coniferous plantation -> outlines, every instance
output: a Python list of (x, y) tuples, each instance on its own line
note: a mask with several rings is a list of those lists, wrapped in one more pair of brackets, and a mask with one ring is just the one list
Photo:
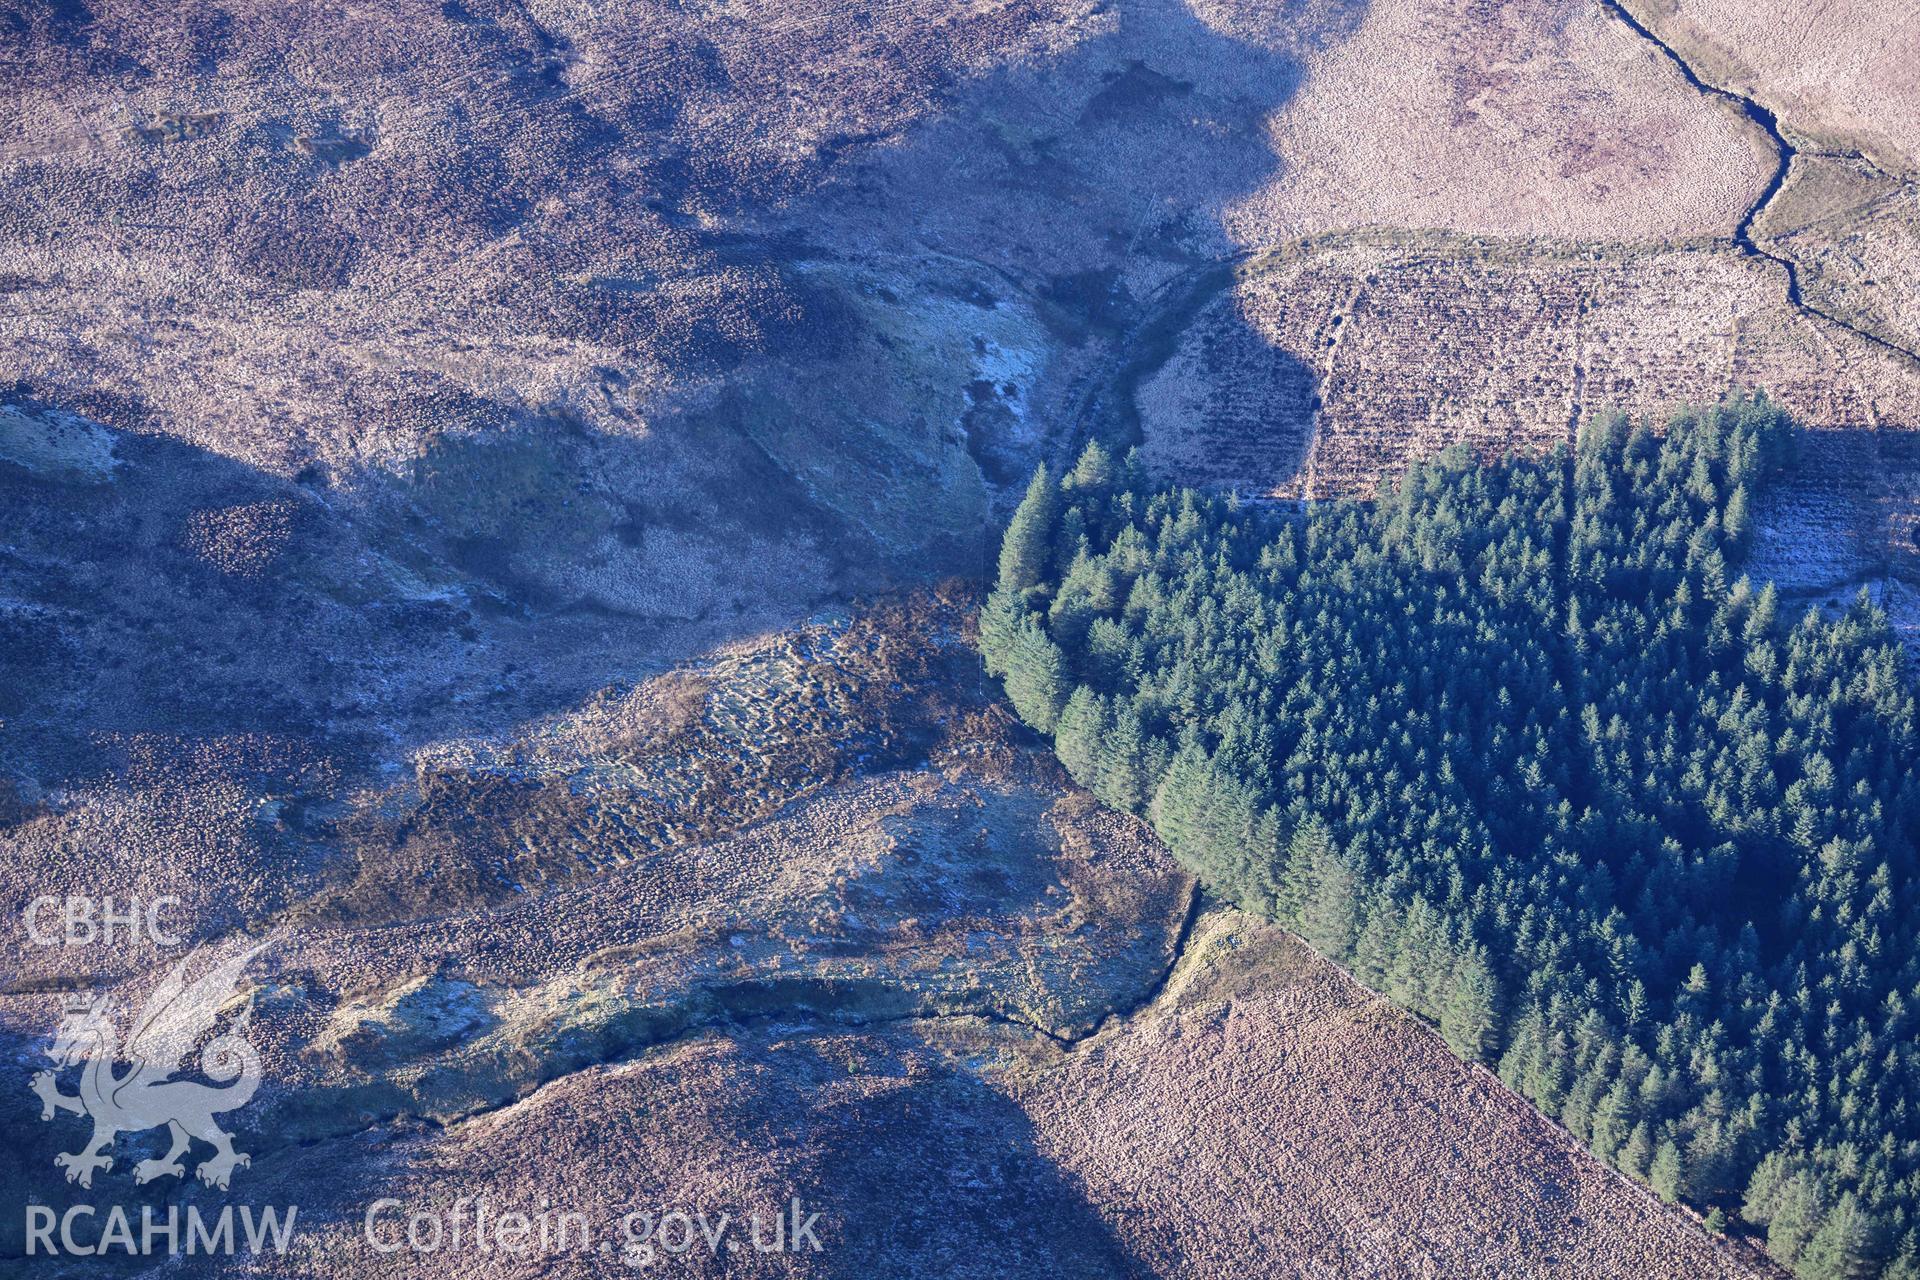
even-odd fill
[(1759, 397), (1681, 413), (1660, 431), (1618, 419), (1588, 426), (1573, 449), (1483, 463), (1456, 449), (1416, 466), (1371, 503), (1320, 503), (1285, 512), (1149, 482), (1138, 463), (1091, 445), (1065, 477), (1037, 473), (1004, 539), (996, 588), (980, 619), (981, 649), (1023, 720), (1050, 737), (1067, 771), (1109, 805), (1141, 814), (1215, 891), (1276, 920), (1436, 1027), (1458, 1054), (1483, 1062), (1622, 1171), (1707, 1214), (1709, 1226), (1748, 1224), (1803, 1277), (1920, 1276), (1920, 1085), (1913, 1034), (1916, 818), (1914, 699), (1903, 651), (1865, 595), (1839, 616), (1796, 615), (1742, 570), (1769, 481), (1792, 461), (1793, 426), (1780, 409)]

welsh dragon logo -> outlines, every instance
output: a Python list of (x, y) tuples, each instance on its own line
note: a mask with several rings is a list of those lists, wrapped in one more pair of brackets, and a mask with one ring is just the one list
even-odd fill
[[(55, 1066), (34, 1075), (30, 1085), (42, 1102), (41, 1120), (51, 1120), (59, 1110), (89, 1116), (94, 1126), (90, 1140), (78, 1151), (54, 1157), (69, 1181), (90, 1189), (94, 1172), (109, 1170), (114, 1162), (107, 1152), (118, 1134), (166, 1126), (172, 1143), (163, 1158), (140, 1160), (133, 1169), (137, 1184), (186, 1173), (181, 1160), (195, 1138), (213, 1147), (214, 1154), (198, 1163), (196, 1174), (207, 1185), (227, 1189), (235, 1167), (250, 1164), (250, 1157), (233, 1149), (232, 1136), (215, 1123), (216, 1114), (239, 1108), (251, 1099), (262, 1077), (259, 1055), (245, 1035), (251, 1004), (205, 1045), (200, 1056), (201, 1071), (220, 1086), (172, 1078), (196, 1043), (215, 1027), (221, 1007), (231, 999), (244, 966), (269, 944), (214, 956), (199, 977), (189, 981), (186, 973), (205, 952), (197, 950), (178, 962), (147, 998), (122, 1048), (112, 1006), (106, 998), (73, 1002), (48, 1053)], [(59, 1093), (59, 1072), (80, 1067), (78, 1096)]]

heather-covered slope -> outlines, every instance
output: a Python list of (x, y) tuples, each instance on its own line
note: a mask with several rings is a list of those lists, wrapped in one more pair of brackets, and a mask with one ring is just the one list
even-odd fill
[[(282, 930), (258, 1004), (282, 1092), (326, 1079), (314, 1112), (366, 1097), (325, 1176), (253, 1121), (263, 1182), (364, 1191), (462, 1166), (477, 1133), (419, 1127), (483, 1095), (571, 1096), (617, 1074), (631, 1113), (671, 1096), (654, 1039), (700, 1035), (720, 1092), (747, 1100), (699, 1132), (735, 1151), (751, 1140), (762, 1029), (791, 1026), (814, 1088), (844, 1090), (841, 1036), (897, 1050), (901, 1028), (823, 1026), (818, 1016), (986, 1018), (1021, 1052), (1086, 1034), (1151, 991), (1187, 917), (1186, 882), (1145, 835), (1096, 810), (1004, 729), (965, 644), (998, 529), (1035, 461), (1070, 457), (1089, 434), (1135, 434), (1167, 477), (1255, 493), (1364, 492), (1408, 458), (1448, 443), (1550, 445), (1578, 416), (1767, 385), (1826, 438), (1820, 469), (1759, 535), (1811, 596), (1867, 582), (1899, 612), (1915, 492), (1910, 361), (1791, 303), (1782, 269), (1735, 244), (1741, 226), (1798, 263), (1808, 303), (1907, 346), (1905, 177), (1769, 186), (1779, 154), (1762, 130), (1605, 9), (1558, 0), (1491, 6), (1442, 0), (1017, 0), (723, 4), (381, 0), (360, 4), (0, 0), (0, 808), (0, 909), (13, 918), (40, 893), (177, 894), (188, 941)], [(1244, 1189), (1181, 1209), (1175, 1181), (1150, 1182), (1124, 1220), (1086, 1150), (1119, 1100), (1072, 1088), (1010, 1102), (979, 1053), (940, 1057), (930, 1092), (852, 1106), (851, 1132), (937, 1133), (849, 1152), (804, 1127), (767, 1139), (766, 1169), (854, 1167), (877, 1190), (848, 1229), (874, 1240), (889, 1169), (1000, 1185), (951, 1132), (1035, 1134), (1006, 1177), (1082, 1230), (1064, 1265), (1095, 1271), (1229, 1270), (1235, 1207), (1286, 1187), (1237, 1141), (1196, 1149), (1193, 1180)], [(1443, 1160), (1429, 1181), (1316, 1182), (1298, 1232), (1261, 1234), (1269, 1270), (1432, 1273), (1439, 1235), (1471, 1233), (1511, 1183), (1451, 1195)], [(1613, 1208), (1532, 1213), (1488, 1271), (1642, 1266), (1637, 1235), (1688, 1259), (1721, 1256), (1689, 1225), (1579, 1162), (1554, 1167)], [(141, 995), (176, 956), (166, 949), (47, 950), (0, 938), (6, 1031), (23, 1062), (45, 1047), (64, 989)], [(992, 1261), (978, 1231), (1012, 1192), (922, 1251), (880, 1253), (922, 1271)], [(53, 1135), (25, 1100), (26, 1194), (61, 1193)], [(1429, 1069), (1396, 1023), (1355, 1076), (1380, 1087)], [(1807, 137), (1778, 58), (1753, 65), (1751, 89)], [(1877, 93), (1851, 54), (1828, 59), (1835, 103)], [(1189, 1129), (1228, 1125), (1232, 1088), (1194, 1094)], [(1284, 1020), (1261, 1033), (1251, 1072), (1300, 1043)], [(591, 1054), (550, 1006), (602, 1010)], [(1049, 1238), (1032, 1234), (1002, 1270), (1045, 1270)], [(1443, 1125), (1419, 1149), (1508, 1140), (1506, 1125), (1472, 1140)], [(1845, 43), (1846, 7), (1822, 21), (1822, 50)], [(463, 1059), (467, 1035), (495, 1036), (486, 1066)], [(561, 1180), (590, 1164), (547, 1146)]]

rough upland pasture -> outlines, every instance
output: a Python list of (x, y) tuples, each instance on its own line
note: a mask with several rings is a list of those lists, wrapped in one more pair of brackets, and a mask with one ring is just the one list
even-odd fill
[[(1411, 454), (1461, 438), (1492, 448), (1555, 438), (1581, 413), (1763, 386), (1830, 433), (1803, 492), (1760, 528), (1763, 548), (1811, 596), (1870, 580), (1898, 608), (1912, 538), (1911, 369), (1792, 306), (1784, 271), (1740, 256), (1731, 241), (1776, 163), (1763, 132), (1604, 10), (1576, 0), (1024, 0), (688, 4), (457, 0), (0, 3), (0, 507), (0, 909), (67, 892), (177, 894), (190, 940), (281, 929), (284, 943), (256, 995), (278, 1108), (255, 1123), (257, 1189), (338, 1194), (337, 1244), (369, 1188), (449, 1189), (473, 1178), (666, 1196), (839, 1186), (847, 1241), (825, 1273), (1210, 1271), (1474, 1268), (1465, 1239), (1486, 1236), (1486, 1274), (1619, 1274), (1733, 1268), (1682, 1218), (1649, 1209), (1390, 1019), (1354, 1020), (1336, 981), (1296, 956), (1223, 1006), (1161, 1003), (1077, 1041), (1154, 990), (1186, 917), (1189, 883), (1141, 833), (1073, 795), (979, 694), (962, 604), (875, 595), (988, 572), (996, 519), (1038, 459), (1073, 454), (1089, 432), (1135, 431), (1182, 476), (1267, 493), (1362, 491)], [(1912, 350), (1910, 195), (1893, 159), (1904, 92), (1856, 5), (1815, 15), (1806, 74), (1783, 5), (1683, 7), (1753, 54), (1745, 84), (1802, 140), (1860, 127), (1870, 160), (1801, 158), (1753, 232), (1799, 263), (1807, 303)], [(22, 1064), (42, 1048), (67, 989), (139, 999), (171, 952), (49, 953), (8, 937), (0, 1026)], [(1322, 1045), (1332, 1069), (1365, 1086), (1332, 1126), (1258, 1091), (1259, 1107), (1300, 1124), (1270, 1184), (1231, 1093), (1270, 1072), (1309, 1091)], [(46, 1187), (58, 1139), (22, 1106), (2, 1122), (28, 1153), (13, 1202)], [(1315, 1162), (1316, 1141), (1380, 1162), (1370, 1182)], [(303, 1258), (308, 1275), (366, 1274), (365, 1252)], [(1250, 1238), (1239, 1202), (1266, 1204), (1290, 1232)], [(1149, 1166), (1150, 1134), (1193, 1142), (1187, 1162)], [(946, 1196), (951, 1219), (898, 1214)], [(316, 1145), (270, 1146), (280, 1124)]]

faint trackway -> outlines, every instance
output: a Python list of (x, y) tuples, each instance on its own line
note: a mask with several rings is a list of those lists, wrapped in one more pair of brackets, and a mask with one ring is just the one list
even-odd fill
[(1792, 258), (1766, 249), (1753, 237), (1753, 225), (1784, 187), (1798, 150), (1782, 133), (1776, 114), (1753, 99), (1705, 81), (1674, 48), (1655, 34), (1618, 0), (1599, 0), (1603, 7), (1643, 40), (1647, 41), (1671, 61), (1688, 83), (1700, 93), (1731, 102), (1767, 136), (1776, 153), (1776, 168), (1769, 182), (1740, 219), (1732, 238), (1743, 253), (1775, 264), (1785, 272), (1787, 301), (1804, 315), (1832, 324), (1882, 349), (1920, 365), (1920, 353), (1864, 329), (1804, 299), (1797, 264)]
[[(975, 1008), (916, 1007), (866, 1014), (822, 1008), (818, 1002), (797, 1002), (789, 1006), (740, 1010), (724, 1006), (696, 1014), (664, 1035), (617, 1039), (590, 1060), (572, 1063), (552, 1073), (516, 1083), (510, 1095), (495, 1097), (442, 1116), (409, 1109), (368, 1116), (349, 1126), (284, 1142), (272, 1141), (266, 1132), (256, 1138), (255, 1152), (267, 1153), (288, 1147), (307, 1149), (399, 1123), (417, 1124), (428, 1130), (443, 1131), (525, 1102), (548, 1087), (588, 1071), (630, 1062), (708, 1035), (728, 1036), (754, 1025), (784, 1025), (803, 1027), (816, 1034), (909, 1023), (970, 1022), (1002, 1026), (1030, 1033), (1069, 1053), (1079, 1050), (1114, 1025), (1127, 1022), (1158, 1002), (1184, 959), (1207, 899), (1196, 879), (1188, 887), (1185, 905), (1165, 962), (1152, 981), (1130, 999), (1107, 1008), (1085, 1031), (1062, 1033), (1036, 1020), (986, 1006)], [(751, 997), (754, 984), (746, 982), (739, 993)]]
[(1158, 1002), (1187, 953), (1193, 932), (1205, 909), (1205, 894), (1197, 879), (1189, 887), (1181, 921), (1173, 937), (1166, 962), (1152, 982), (1131, 999), (1106, 1009), (1085, 1031), (1064, 1034), (1030, 1018), (992, 1008), (913, 1008), (866, 1014), (822, 1008), (816, 1001), (745, 1011), (723, 1007), (696, 1015), (666, 1034), (614, 1042), (591, 1060), (570, 1064), (550, 1075), (519, 1082), (511, 1096), (501, 1096), (440, 1116), (408, 1109), (367, 1117), (349, 1128), (311, 1135), (288, 1144), (267, 1142), (258, 1149), (271, 1150), (287, 1145), (305, 1149), (400, 1122), (415, 1123), (429, 1130), (445, 1130), (523, 1103), (550, 1086), (585, 1072), (633, 1061), (709, 1035), (729, 1036), (753, 1025), (800, 1026), (815, 1034), (909, 1023), (970, 1022), (1002, 1026), (1034, 1034), (1066, 1052), (1078, 1051), (1117, 1023), (1125, 1023)]

